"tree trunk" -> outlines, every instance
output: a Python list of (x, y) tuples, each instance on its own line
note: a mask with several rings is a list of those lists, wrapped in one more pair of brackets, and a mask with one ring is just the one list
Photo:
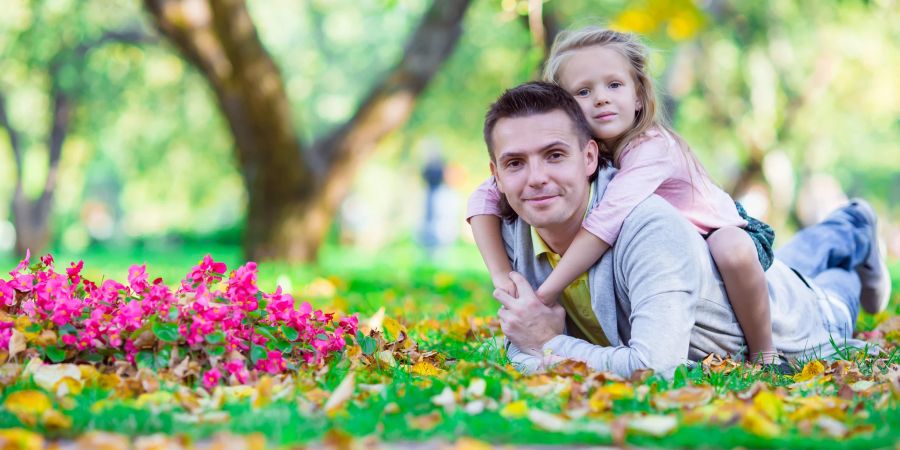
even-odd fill
[(296, 262), (314, 260), (340, 202), (346, 194), (352, 177), (360, 163), (370, 154), (379, 140), (405, 123), (412, 111), (416, 99), (452, 51), (461, 33), (461, 22), (470, 0), (438, 0), (434, 2), (409, 40), (403, 58), (370, 93), (351, 119), (332, 133), (307, 148), (300, 143), (290, 115), (289, 102), (280, 73), (260, 41), (244, 0), (144, 0), (146, 8), (154, 17), (158, 28), (208, 80), (234, 137), (238, 160), (248, 194), (247, 218), (244, 245), (247, 258), (256, 260), (279, 259)]

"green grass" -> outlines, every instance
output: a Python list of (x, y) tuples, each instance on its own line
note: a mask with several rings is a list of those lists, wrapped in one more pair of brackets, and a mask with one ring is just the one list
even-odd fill
[[(434, 405), (431, 400), (446, 388), (463, 389), (477, 377), (487, 381), (486, 397), (500, 401), (505, 388), (531, 408), (555, 414), (567, 412), (567, 396), (530, 394), (527, 380), (506, 367), (508, 360), (486, 324), (475, 339), (456, 339), (445, 328), (416, 327), (433, 318), (443, 327), (460, 320), (460, 316), (494, 316), (497, 306), (490, 294), (490, 284), (473, 247), (460, 247), (449, 250), (438, 264), (427, 263), (411, 244), (375, 254), (326, 247), (320, 264), (313, 266), (262, 263), (259, 286), (267, 291), (286, 280), (297, 293), (325, 280), (334, 290), (312, 300), (314, 307), (337, 307), (367, 317), (383, 306), (389, 316), (406, 325), (421, 352), (436, 351), (446, 359), (443, 374), (433, 377), (411, 374), (408, 364), (356, 366), (356, 383), (383, 384), (382, 392), (358, 396), (333, 416), (302, 406), (310, 385), (324, 392), (332, 392), (352, 367), (348, 359), (332, 361), (326, 373), (301, 372), (294, 375), (304, 387), (264, 406), (254, 406), (248, 401), (226, 403), (220, 408), (230, 416), (225, 423), (197, 424), (183, 421), (188, 411), (176, 402), (156, 408), (137, 407), (133, 398), (116, 398), (112, 391), (89, 386), (83, 393), (53, 403), (74, 420), (70, 430), (47, 430), (38, 425), (24, 424), (6, 408), (0, 408), (0, 428), (25, 426), (54, 437), (73, 437), (87, 430), (105, 430), (132, 436), (156, 433), (177, 434), (200, 440), (222, 429), (242, 434), (260, 431), (270, 443), (287, 444), (316, 442), (332, 429), (356, 437), (375, 435), (384, 440), (453, 439), (465, 435), (496, 443), (523, 444), (571, 444), (613, 445), (611, 434), (576, 430), (568, 433), (548, 432), (537, 427), (526, 418), (506, 417), (497, 410), (471, 415), (459, 408), (451, 412)], [(636, 446), (697, 447), (890, 448), (900, 439), (900, 407), (897, 396), (853, 397), (847, 426), (872, 425), (874, 430), (835, 441), (814, 430), (809, 433), (791, 423), (779, 423), (782, 432), (774, 437), (761, 437), (736, 424), (728, 425), (680, 424), (674, 432), (661, 438), (629, 433), (628, 442)], [(242, 261), (236, 247), (153, 249), (96, 249), (84, 255), (87, 276), (96, 280), (105, 277), (124, 279), (129, 264), (146, 262), (151, 277), (160, 276), (173, 286), (206, 252), (234, 268)], [(760, 381), (775, 390), (793, 384), (793, 380), (782, 376), (739, 369), (728, 374), (705, 374), (700, 367), (681, 370), (672, 382), (655, 375), (636, 385), (645, 385), (650, 392), (662, 392), (688, 385), (710, 385), (721, 399), (748, 389)], [(616, 400), (604, 423), (629, 413), (668, 413), (655, 409), (650, 397)], [(900, 353), (893, 350), (877, 368), (874, 358), (863, 359), (859, 364), (860, 372), (869, 375), (881, 367), (900, 364)], [(861, 317), (858, 329), (869, 330), (887, 316), (900, 312), (896, 294), (889, 314)], [(412, 419), (438, 411), (441, 420), (431, 429), (416, 429), (410, 425)], [(836, 395), (835, 387), (826, 384), (790, 391), (798, 395)], [(30, 380), (20, 380), (2, 389), (0, 403), (17, 390), (36, 388)], [(900, 290), (900, 261), (891, 264), (895, 294)], [(55, 255), (60, 269), (73, 259), (70, 255)], [(387, 406), (396, 404), (397, 413), (385, 413)], [(176, 391), (179, 386), (163, 384), (163, 390)], [(16, 262), (9, 259), (0, 262), (10, 269)], [(96, 412), (97, 401), (109, 405)]]

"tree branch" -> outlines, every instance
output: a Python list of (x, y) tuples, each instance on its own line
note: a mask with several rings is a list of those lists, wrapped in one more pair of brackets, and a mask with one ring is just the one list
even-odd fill
[(415, 100), (453, 50), (462, 32), (462, 20), (471, 0), (434, 0), (415, 31), (408, 40), (403, 58), (380, 83), (375, 86), (349, 121), (315, 143), (310, 156), (310, 163), (319, 179), (326, 177), (331, 173), (342, 170), (340, 163), (352, 164), (358, 156), (368, 153), (378, 140), (401, 125), (412, 112)]
[(8, 138), (13, 152), (16, 169), (16, 176), (17, 180), (21, 179), (23, 162), (22, 161), (22, 155), (21, 142), (18, 130), (15, 129), (9, 119), (6, 107), (6, 96), (0, 91), (0, 124), (7, 132)]

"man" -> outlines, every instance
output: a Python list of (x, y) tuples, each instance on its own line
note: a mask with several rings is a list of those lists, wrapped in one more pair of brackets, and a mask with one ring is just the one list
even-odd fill
[[(486, 117), (484, 135), (491, 158), (490, 167), (509, 209), (501, 231), (512, 268), (518, 299), (499, 289), (493, 294), (504, 305), (498, 313), (502, 328), (509, 341), (509, 358), (528, 372), (549, 361), (569, 358), (583, 361), (596, 370), (610, 370), (626, 376), (638, 369), (651, 368), (668, 377), (680, 363), (699, 360), (709, 353), (738, 354), (746, 344), (704, 240), (672, 206), (654, 194), (636, 207), (623, 224), (617, 244), (563, 294), (563, 305), (542, 303), (532, 289), (543, 282), (551, 271), (550, 261), (565, 253), (590, 208), (599, 201), (614, 169), (597, 169), (602, 162), (578, 105), (565, 90), (550, 84), (533, 81), (507, 91), (492, 105)], [(861, 279), (865, 287), (882, 286), (887, 276), (874, 242), (875, 215), (865, 202), (856, 202), (834, 213), (827, 221), (803, 231), (785, 247), (766, 274), (769, 285), (775, 347), (789, 357), (831, 355), (834, 351), (831, 342), (857, 344), (851, 337), (860, 302)], [(868, 297), (867, 310), (879, 310), (886, 306), (886, 293), (879, 298)]]

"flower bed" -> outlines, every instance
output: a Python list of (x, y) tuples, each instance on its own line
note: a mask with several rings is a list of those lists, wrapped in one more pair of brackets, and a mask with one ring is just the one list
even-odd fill
[(257, 265), (251, 261), (226, 275), (227, 266), (208, 255), (188, 273), (177, 289), (168, 286), (158, 277), (151, 282), (144, 265), (131, 265), (126, 284), (110, 279), (97, 283), (82, 277), (83, 262), (73, 263), (62, 273), (55, 270), (53, 257), (48, 254), (32, 265), (28, 254), (10, 273), (10, 278), (0, 280), (0, 363), (14, 358), (20, 362), (37, 355), (47, 362), (126, 364), (158, 370), (165, 368), (193, 368), (205, 388), (210, 389), (221, 383), (243, 384), (261, 372), (276, 374), (306, 366), (320, 366), (341, 352), (357, 331), (356, 315), (336, 319), (333, 314), (313, 309), (307, 301), (299, 304), (279, 287), (270, 294), (257, 288)]

